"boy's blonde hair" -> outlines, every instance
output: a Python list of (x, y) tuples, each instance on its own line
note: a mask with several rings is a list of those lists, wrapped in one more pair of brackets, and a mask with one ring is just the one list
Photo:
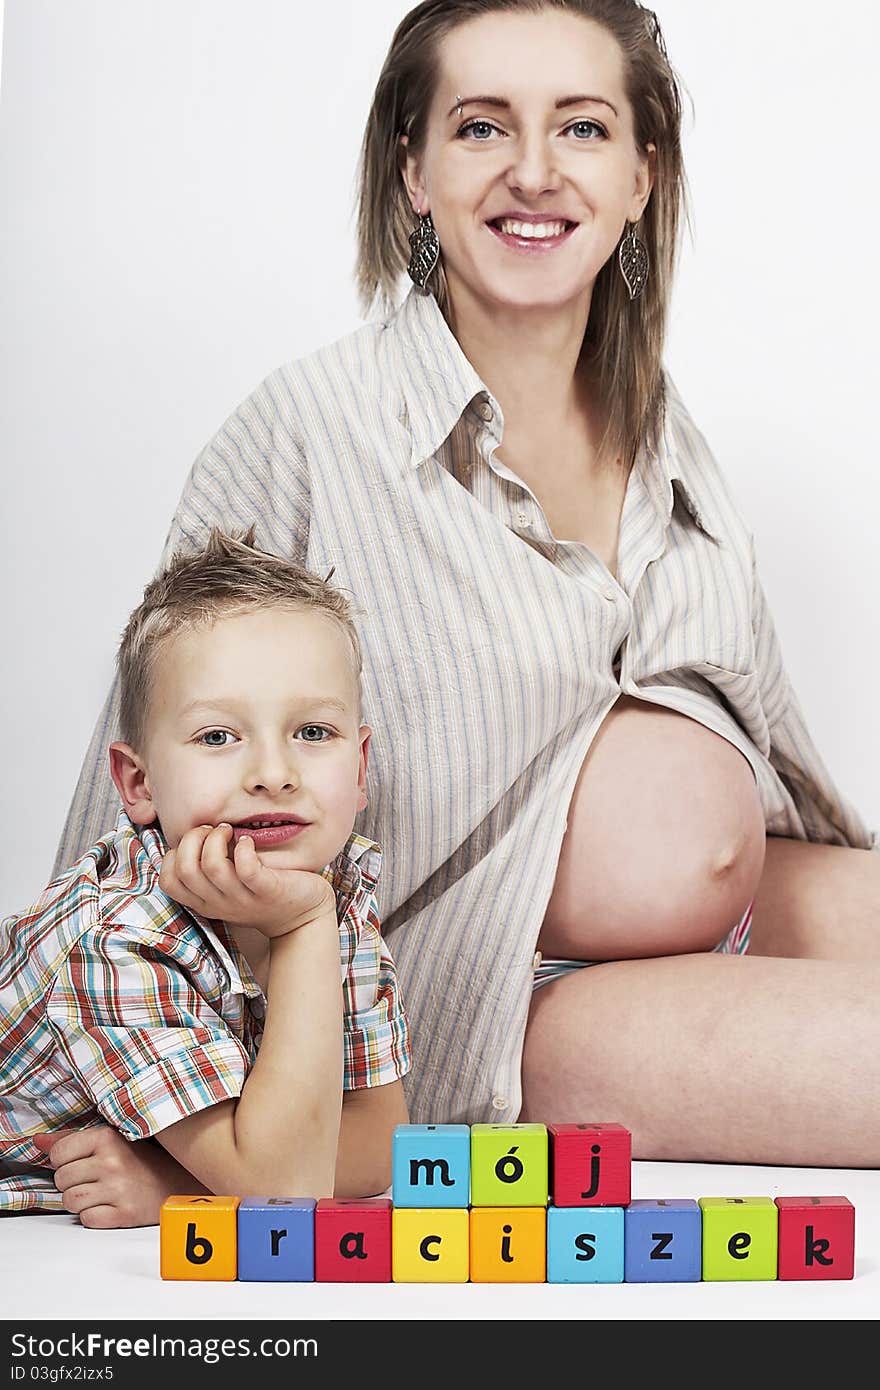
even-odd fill
[(289, 559), (259, 549), (254, 543), (255, 525), (243, 532), (228, 534), (214, 526), (203, 549), (195, 553), (177, 550), (165, 568), (144, 588), (143, 600), (130, 616), (117, 651), (116, 662), (120, 683), (120, 737), (138, 752), (143, 752), (152, 680), (156, 660), (164, 640), (179, 633), (215, 622), (218, 618), (235, 613), (280, 607), (321, 611), (340, 625), (349, 641), (360, 716), (362, 653), (349, 599), (328, 583), (332, 570), (325, 580)]

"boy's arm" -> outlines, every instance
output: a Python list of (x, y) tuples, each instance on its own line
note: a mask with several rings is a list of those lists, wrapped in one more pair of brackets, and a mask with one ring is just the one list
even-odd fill
[(343, 1099), (336, 1168), (335, 1197), (350, 1198), (382, 1195), (392, 1184), (392, 1142), (395, 1125), (408, 1123), (408, 1112), (401, 1081), (397, 1080), (380, 1086), (346, 1092)]

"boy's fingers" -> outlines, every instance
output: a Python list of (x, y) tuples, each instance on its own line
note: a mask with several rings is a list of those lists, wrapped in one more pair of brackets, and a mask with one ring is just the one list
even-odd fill
[(253, 891), (263, 877), (268, 877), (268, 871), (258, 856), (252, 837), (248, 836), (239, 839), (235, 845), (234, 856), (235, 868), (240, 879), (249, 890)]
[(179, 884), (190, 895), (203, 904), (211, 886), (201, 870), (201, 854), (204, 843), (214, 827), (207, 825), (201, 825), (185, 833), (175, 850), (168, 852), (173, 855), (171, 881)]
[(226, 823), (220, 823), (204, 840), (201, 853), (201, 868), (205, 877), (217, 891), (227, 894), (239, 887), (238, 876), (233, 862), (229, 857), (229, 846), (233, 838), (232, 827)]
[(51, 1165), (55, 1170), (66, 1163), (90, 1156), (94, 1152), (95, 1140), (95, 1129), (87, 1129), (79, 1131), (68, 1131), (60, 1130), (50, 1134), (33, 1136), (32, 1143), (48, 1156)]

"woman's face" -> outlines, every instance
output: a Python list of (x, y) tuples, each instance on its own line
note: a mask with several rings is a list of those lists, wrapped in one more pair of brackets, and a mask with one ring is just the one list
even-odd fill
[(599, 270), (615, 250), (627, 220), (637, 222), (652, 188), (653, 145), (644, 156), (635, 146), (633, 114), (625, 94), (622, 53), (614, 37), (600, 25), (576, 15), (550, 7), (538, 13), (495, 12), (461, 24), (447, 35), (440, 47), (440, 74), (429, 116), (426, 146), (419, 161), (406, 151), (405, 177), (412, 208), (433, 214), (456, 318), (470, 306), (495, 315), (502, 309), (553, 309), (587, 304)]

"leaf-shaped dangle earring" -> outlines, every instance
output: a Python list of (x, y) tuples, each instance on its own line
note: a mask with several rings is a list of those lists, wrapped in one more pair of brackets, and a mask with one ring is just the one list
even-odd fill
[(638, 297), (643, 291), (647, 282), (649, 270), (649, 260), (646, 246), (636, 235), (636, 224), (628, 224), (627, 230), (619, 245), (618, 256), (620, 269), (628, 290), (630, 301)]
[(439, 238), (433, 224), (430, 212), (423, 217), (419, 211), (419, 223), (409, 236), (411, 255), (407, 268), (411, 280), (421, 289), (425, 288), (427, 281), (439, 258), (440, 250)]

